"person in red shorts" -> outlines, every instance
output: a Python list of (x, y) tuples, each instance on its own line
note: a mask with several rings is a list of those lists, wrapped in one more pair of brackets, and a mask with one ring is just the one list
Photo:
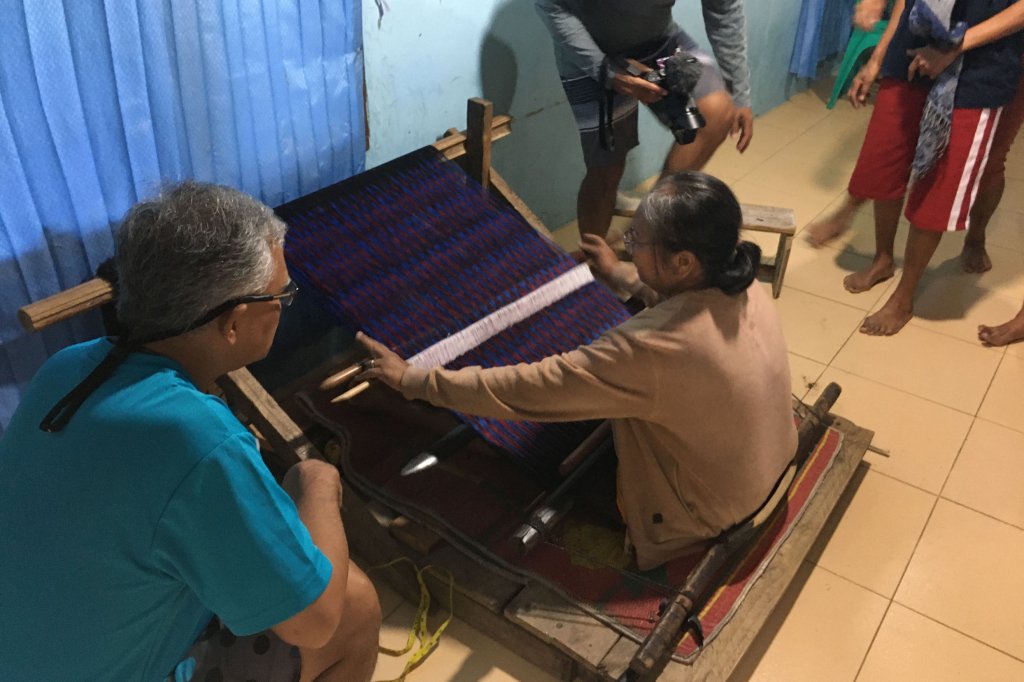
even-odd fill
[[(894, 275), (894, 242), (900, 212), (906, 197), (906, 215), (911, 224), (900, 283), (881, 310), (866, 318), (860, 331), (875, 335), (895, 335), (911, 318), (916, 287), (944, 232), (966, 230), (985, 173), (1004, 106), (1014, 98), (1021, 72), (1022, 37), (1018, 32), (986, 43), (964, 54), (955, 94), (947, 147), (930, 168), (921, 173), (907, 192), (922, 119), (932, 82), (916, 75), (925, 72), (920, 41), (909, 31), (908, 18), (915, 1), (908, 1), (881, 66), (883, 78), (874, 112), (849, 189), (853, 203), (868, 199), (875, 201), (876, 253), (871, 266), (844, 279), (845, 288), (857, 294)], [(1013, 0), (982, 4), (957, 1), (950, 19), (977, 26), (1011, 6)]]

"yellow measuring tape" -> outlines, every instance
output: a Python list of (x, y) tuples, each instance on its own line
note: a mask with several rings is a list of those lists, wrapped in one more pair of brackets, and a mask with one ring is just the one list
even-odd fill
[[(416, 576), (420, 591), (420, 599), (413, 625), (404, 648), (399, 651), (380, 646), (379, 651), (386, 655), (396, 657), (403, 656), (412, 650), (419, 640), (419, 647), (408, 660), (400, 676), (394, 679), (380, 682), (404, 682), (409, 673), (419, 666), (438, 644), (442, 634), (451, 622), (453, 615), (454, 578), (448, 570), (430, 565), (420, 568), (408, 558), (402, 557), (393, 561), (372, 568), (370, 572), (382, 569), (404, 562), (410, 563), (416, 571)], [(432, 635), (428, 628), (427, 615), (430, 605), (430, 594), (423, 576), (428, 572), (432, 572), (448, 580), (448, 616)]]

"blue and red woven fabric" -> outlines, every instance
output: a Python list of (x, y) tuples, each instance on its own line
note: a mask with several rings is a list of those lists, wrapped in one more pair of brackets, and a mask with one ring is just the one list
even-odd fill
[[(363, 330), (408, 358), (574, 268), (574, 261), (533, 229), (517, 211), (496, 199), (430, 146), (277, 208), (278, 213), (290, 226), (285, 250), (294, 280), (341, 323)], [(472, 365), (495, 366), (534, 361), (590, 342), (629, 317), (624, 307), (605, 287), (592, 282), (449, 363), (449, 369)], [(544, 424), (486, 419), (459, 415), (487, 440), (547, 479), (553, 479), (558, 464), (595, 425), (591, 424)]]

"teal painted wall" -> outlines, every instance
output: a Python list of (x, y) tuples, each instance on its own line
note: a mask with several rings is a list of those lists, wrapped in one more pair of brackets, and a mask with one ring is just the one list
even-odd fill
[[(550, 37), (535, 12), (532, 0), (393, 0), (379, 24), (376, 3), (367, 0), (364, 4), (364, 41), (369, 129), (368, 168), (427, 144), (451, 126), (465, 127), (466, 98), (480, 95), (495, 102), (495, 112), (514, 115), (513, 135), (494, 144), (493, 164), (550, 228), (575, 218), (575, 194), (584, 170), (576, 130), (556, 74)], [(746, 10), (754, 110), (761, 114), (783, 102), (801, 86), (787, 72), (802, 0), (746, 0)], [(641, 122), (641, 146), (632, 153), (623, 186), (631, 186), (658, 172), (671, 137), (644, 110)], [(677, 21), (708, 49), (698, 0), (679, 0), (675, 9)]]

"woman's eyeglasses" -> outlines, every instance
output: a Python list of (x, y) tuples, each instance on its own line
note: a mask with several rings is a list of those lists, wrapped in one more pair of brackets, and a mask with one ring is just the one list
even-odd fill
[(636, 233), (633, 227), (631, 226), (627, 228), (623, 234), (623, 244), (627, 255), (632, 256), (636, 247), (642, 247), (651, 245), (651, 242), (647, 241), (638, 241), (636, 237)]

